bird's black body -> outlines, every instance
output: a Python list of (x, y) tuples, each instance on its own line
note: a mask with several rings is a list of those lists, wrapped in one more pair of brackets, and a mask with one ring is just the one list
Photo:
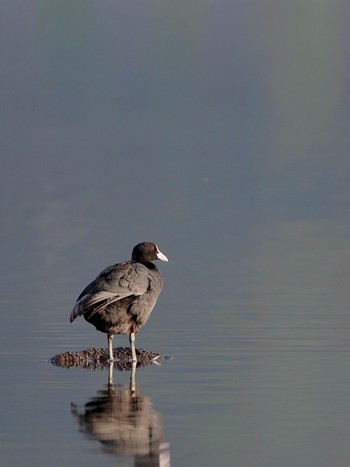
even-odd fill
[[(153, 263), (143, 264), (132, 261), (128, 262), (117, 264), (106, 269), (83, 291), (77, 301), (87, 294), (92, 294), (99, 289), (106, 290), (111, 292), (120, 290), (120, 288), (131, 291), (129, 295), (101, 308), (101, 305), (96, 305), (88, 308), (84, 314), (85, 320), (94, 325), (98, 331), (110, 334), (130, 334), (130, 332), (137, 333), (140, 328), (146, 323), (152, 311), (160, 293), (163, 287), (163, 279), (161, 273)], [(136, 282), (139, 288), (134, 287)]]
[(111, 358), (111, 340), (114, 334), (129, 334), (131, 345), (133, 337), (147, 321), (155, 305), (163, 286), (163, 278), (161, 272), (151, 261), (158, 259), (167, 261), (166, 257), (160, 252), (154, 243), (145, 242), (137, 245), (133, 250), (132, 260), (111, 266), (102, 271), (93, 282), (88, 285), (79, 296), (70, 317), (71, 323), (78, 315), (83, 315), (86, 321), (94, 325), (97, 330), (108, 334), (108, 339)]

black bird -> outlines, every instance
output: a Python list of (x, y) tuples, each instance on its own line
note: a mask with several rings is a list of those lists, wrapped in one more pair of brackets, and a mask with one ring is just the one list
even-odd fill
[(115, 334), (128, 334), (133, 362), (137, 361), (135, 346), (135, 335), (147, 321), (155, 305), (163, 286), (163, 278), (161, 273), (151, 261), (158, 260), (168, 261), (167, 257), (162, 253), (154, 243), (143, 242), (133, 248), (131, 261), (121, 263), (108, 267), (101, 272), (94, 281), (87, 286), (79, 296), (70, 316), (70, 323), (78, 316), (84, 315), (85, 320), (94, 325), (96, 329), (107, 334), (110, 361), (114, 361), (112, 342)]

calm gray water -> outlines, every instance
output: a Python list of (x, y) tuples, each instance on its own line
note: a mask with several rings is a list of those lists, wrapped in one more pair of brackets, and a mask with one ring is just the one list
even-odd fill
[[(15, 0), (0, 2), (1, 65), (0, 87), (1, 99), (1, 322), (0, 463), (5, 466), (138, 466), (347, 467), (350, 463), (350, 275), (349, 160), (350, 7), (348, 1), (270, 0), (160, 2), (156, 1), (55, 1)], [(81, 289), (106, 266), (129, 258), (133, 245), (144, 240), (155, 241), (170, 261), (160, 265), (166, 285), (150, 320), (137, 336), (136, 345), (175, 358), (136, 371), (137, 394), (129, 393), (130, 372), (114, 372), (114, 389), (107, 391), (108, 372), (54, 367), (48, 360), (57, 353), (106, 346), (106, 337), (81, 319), (69, 324), (69, 313)], [(115, 345), (128, 345), (126, 336), (119, 337)], [(151, 429), (154, 443), (146, 442)]]

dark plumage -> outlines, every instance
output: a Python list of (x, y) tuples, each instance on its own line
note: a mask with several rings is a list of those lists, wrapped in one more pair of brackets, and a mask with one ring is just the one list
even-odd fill
[(136, 362), (135, 335), (147, 321), (155, 305), (163, 286), (163, 278), (159, 270), (152, 262), (157, 259), (168, 261), (167, 257), (159, 251), (158, 247), (154, 243), (144, 242), (134, 246), (131, 260), (108, 267), (99, 274), (96, 279), (87, 286), (79, 296), (70, 316), (70, 322), (73, 322), (76, 317), (81, 315), (98, 330), (107, 334), (110, 360), (113, 360), (112, 340), (115, 334), (128, 334), (132, 355), (132, 360)]

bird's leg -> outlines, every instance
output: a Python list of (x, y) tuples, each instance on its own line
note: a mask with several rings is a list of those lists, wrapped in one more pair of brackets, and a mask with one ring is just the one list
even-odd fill
[(135, 346), (135, 333), (133, 332), (131, 332), (129, 336), (130, 347), (131, 349), (132, 358), (132, 362), (137, 362)]
[(108, 380), (108, 387), (109, 389), (113, 389), (114, 384), (113, 381), (113, 376), (114, 362), (109, 361), (109, 365)]
[(135, 361), (136, 362), (132, 362), (132, 366), (130, 378), (130, 392), (132, 397), (135, 397), (136, 393), (136, 370), (137, 362)]
[(109, 362), (114, 362), (113, 349), (113, 339), (114, 335), (110, 334), (108, 334), (107, 337), (108, 341), (109, 357)]

